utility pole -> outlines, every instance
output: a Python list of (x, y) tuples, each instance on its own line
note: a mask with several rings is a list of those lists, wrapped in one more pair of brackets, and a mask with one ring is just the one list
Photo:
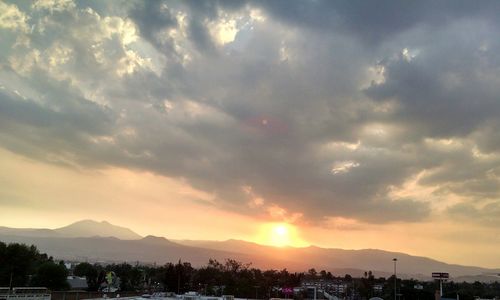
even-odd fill
[(12, 270), (10, 274), (9, 289), (9, 293), (13, 292), (12, 291), (12, 285), (13, 277), (13, 273)]
[(443, 280), (441, 279), (439, 279), (440, 285), (440, 295), (442, 298), (443, 294), (443, 288), (442, 284)]
[(178, 278), (177, 291), (177, 295), (181, 294), (180, 293), (180, 274), (178, 274)]
[(397, 279), (396, 266), (397, 258), (393, 258), (394, 266), (394, 300), (397, 300)]

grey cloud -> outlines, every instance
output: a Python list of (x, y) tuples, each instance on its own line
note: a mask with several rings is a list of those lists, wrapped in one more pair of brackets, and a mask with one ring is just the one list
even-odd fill
[(489, 154), (494, 154), (500, 152), (500, 130), (499, 132), (500, 124), (497, 120), (492, 119), (487, 122), (481, 126), (480, 130), (478, 130), (472, 135), (474, 140), (476, 141), (479, 148), (482, 152)]
[(463, 203), (455, 205), (448, 209), (448, 214), (452, 217), (456, 218), (460, 220), (464, 220), (471, 221), (483, 224), (489, 226), (496, 226), (500, 220), (500, 203), (496, 201), (487, 204), (479, 208), (471, 204)]
[(105, 134), (107, 126), (111, 120), (111, 113), (105, 107), (101, 107), (90, 101), (89, 101), (78, 95), (73, 94), (64, 83), (55, 86), (51, 83), (44, 80), (42, 76), (35, 76), (31, 80), (31, 87), (36, 87), (38, 84), (42, 90), (37, 89), (42, 98), (47, 98), (48, 102), (44, 105), (36, 103), (30, 99), (25, 100), (18, 96), (4, 91), (0, 91), (2, 101), (0, 103), (0, 112), (4, 121), (8, 123), (12, 123), (16, 122), (30, 126), (40, 128), (50, 128), (60, 130), (66, 130), (70, 133), (76, 131), (81, 131), (96, 135)]
[(435, 28), (460, 19), (477, 18), (497, 21), (497, 16), (494, 12), (500, 5), (495, 1), (485, 1), (478, 3), (467, 1), (433, 1), (403, 2), (392, 0), (387, 0), (374, 2), (356, 1), (330, 1), (326, 0), (314, 1), (293, 1), (279, 0), (277, 1), (250, 1), (249, 3), (256, 4), (262, 7), (274, 17), (290, 25), (309, 28), (313, 31), (319, 30), (326, 34), (337, 31), (347, 35), (351, 35), (360, 40), (363, 44), (378, 45), (417, 26), (429, 26)]
[(201, 20), (195, 18), (191, 18), (189, 25), (189, 32), (191, 39), (198, 49), (204, 52), (213, 52), (215, 47), (211, 37), (207, 29), (201, 21)]
[(431, 211), (428, 203), (417, 201), (410, 199), (399, 199), (388, 201), (388, 200), (372, 203), (372, 207), (368, 206), (366, 210), (360, 212), (361, 215), (365, 215), (367, 220), (374, 223), (386, 223), (394, 221), (418, 222), (426, 219), (430, 215)]
[(162, 43), (159, 35), (161, 34), (163, 30), (178, 26), (176, 18), (171, 12), (164, 1), (156, 0), (139, 2), (130, 12), (130, 16), (138, 26), (143, 37), (151, 42), (156, 46), (162, 48)]
[[(119, 78), (112, 68), (124, 55), (126, 49), (117, 38), (107, 40), (104, 55), (111, 62), (106, 70), (92, 58), (91, 40), (60, 37), (75, 50), (75, 65), (67, 69), (75, 81), (64, 81), (44, 76), (43, 69), (18, 77), (1, 71), (4, 76), (46, 95), (47, 103), (42, 106), (33, 99), (23, 100), (13, 94), (13, 86), (5, 80), (0, 100), (0, 107), (4, 122), (1, 146), (32, 157), (64, 153), (78, 164), (90, 167), (110, 165), (146, 170), (185, 180), (194, 187), (215, 195), (215, 205), (246, 214), (262, 214), (269, 205), (276, 204), (292, 213), (302, 213), (307, 221), (320, 221), (330, 217), (347, 217), (375, 223), (422, 221), (432, 213), (427, 199), (391, 198), (388, 192), (425, 170), (429, 172), (418, 183), (425, 186), (440, 186), (441, 195), (462, 194), (472, 201), (496, 196), (495, 179), (488, 177), (499, 164), (497, 159), (481, 160), (471, 154), (475, 146), (493, 151), (499, 145), (487, 138), (498, 128), (494, 120), (498, 113), (496, 76), (499, 61), (495, 22), (480, 20), (476, 16), (492, 17), (483, 6), (469, 9), (468, 1), (449, 9), (448, 4), (378, 2), (380, 9), (367, 2), (297, 1), (231, 2), (170, 2), (142, 2), (130, 9), (130, 16), (139, 28), (142, 40), (153, 44), (168, 63), (159, 74), (143, 68)], [(247, 6), (262, 8), (269, 20), (253, 26), (246, 41), (237, 40), (238, 47), (215, 46), (204, 21), (218, 19), (220, 11), (244, 13)], [(187, 14), (189, 47), (190, 61), (181, 64), (176, 50), (158, 36), (165, 29), (179, 29), (174, 16), (177, 8)], [(463, 139), (470, 144), (456, 151), (442, 151), (425, 145), (428, 138)], [(385, 82), (363, 89), (369, 67), (385, 67)], [(342, 173), (332, 173), (333, 164), (354, 161), (356, 166)], [(85, 98), (82, 91), (97, 93), (109, 106), (99, 105)], [(249, 208), (248, 203), (254, 195), (265, 199), (265, 207)], [(404, 47), (419, 52), (411, 60), (401, 54)], [(68, 27), (75, 26), (70, 19), (55, 19)], [(48, 28), (46, 36), (55, 37), (55, 28)], [(243, 190), (243, 186), (252, 186), (252, 196)], [(114, 140), (94, 142), (102, 136)], [(33, 45), (42, 47), (46, 44), (34, 40)], [(286, 60), (281, 56), (286, 49), (289, 56)], [(101, 7), (100, 15), (110, 11)], [(388, 103), (395, 107), (384, 109)], [(484, 6), (496, 5), (488, 1)]]
[[(57, 163), (64, 163), (60, 161), (53, 161), (54, 154), (59, 154), (63, 160), (68, 158), (83, 162), (89, 160), (85, 153), (89, 146), (86, 137), (91, 136), (99, 136), (109, 134), (114, 121), (114, 113), (106, 107), (98, 105), (86, 99), (82, 96), (66, 82), (56, 82), (48, 80), (43, 73), (34, 72), (31, 78), (25, 80), (24, 84), (35, 90), (39, 97), (37, 100), (6, 90), (0, 90), (0, 133), (3, 137), (2, 146), (14, 152)], [(14, 72), (9, 75), (15, 78)]]

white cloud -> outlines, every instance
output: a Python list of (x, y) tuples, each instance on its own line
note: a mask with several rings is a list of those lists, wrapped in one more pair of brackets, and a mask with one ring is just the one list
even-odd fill
[(7, 4), (0, 0), (0, 28), (23, 32), (29, 32), (29, 26), (28, 22), (29, 18), (24, 12), (20, 11), (18, 7), (14, 4)]
[(359, 167), (360, 165), (358, 162), (354, 161), (340, 161), (334, 163), (331, 170), (332, 174), (340, 174), (349, 172), (351, 169)]
[(51, 13), (56, 12), (62, 12), (62, 11), (74, 9), (76, 7), (75, 3), (71, 0), (37, 0), (32, 4), (33, 9), (38, 10), (47, 10)]
[(237, 20), (233, 18), (226, 14), (225, 17), (216, 20), (209, 23), (208, 24), (209, 29), (213, 37), (219, 44), (223, 45), (234, 41), (237, 33), (238, 33), (239, 29), (237, 25)]
[(33, 67), (37, 65), (40, 60), (40, 58), (41, 54), (39, 50), (35, 49), (31, 51), (30, 50), (27, 54), (15, 55), (11, 56), (9, 59), (10, 65), (14, 70), (20, 74), (26, 75), (28, 73), (33, 69)]

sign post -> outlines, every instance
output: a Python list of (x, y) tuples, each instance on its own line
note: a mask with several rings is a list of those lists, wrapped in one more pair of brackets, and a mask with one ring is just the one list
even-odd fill
[(449, 273), (441, 272), (433, 272), (432, 275), (432, 277), (439, 280), (440, 286), (440, 295), (442, 298), (443, 294), (443, 290), (442, 285), (443, 280), (447, 280), (449, 277)]

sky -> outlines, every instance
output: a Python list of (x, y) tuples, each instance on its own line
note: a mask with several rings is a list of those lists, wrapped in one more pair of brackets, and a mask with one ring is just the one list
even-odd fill
[[(104, 220), (130, 228), (143, 235), (152, 234), (177, 239), (242, 239), (266, 244), (313, 245), (349, 249), (376, 248), (435, 258), (446, 262), (500, 268), (500, 108), (500, 3), (496, 1), (284, 1), (144, 1), (0, 0), (0, 226), (54, 228), (82, 219)], [(286, 227), (286, 239), (276, 241)]]

